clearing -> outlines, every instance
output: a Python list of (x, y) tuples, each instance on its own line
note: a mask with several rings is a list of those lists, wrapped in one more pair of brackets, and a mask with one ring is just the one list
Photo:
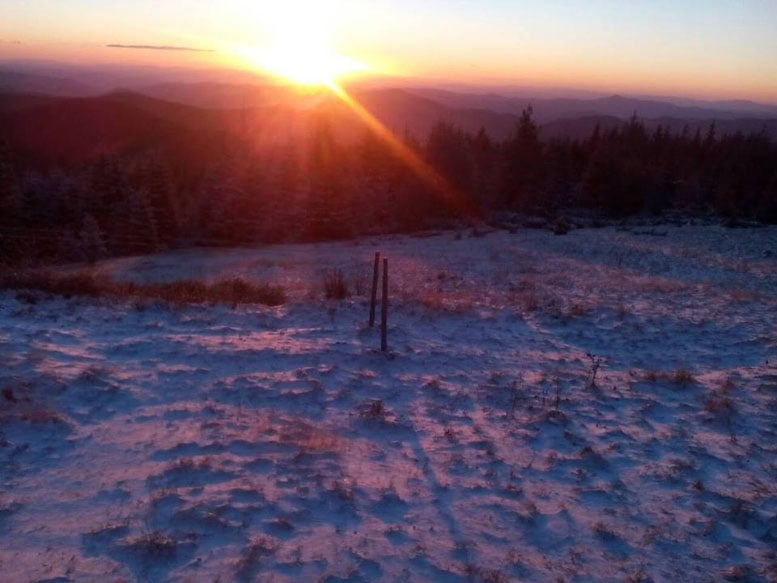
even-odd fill
[[(28, 293), (0, 292), (0, 569), (2, 581), (658, 581), (777, 581), (777, 227), (741, 230), (689, 226), (575, 231), (560, 237), (544, 231), (497, 232), (477, 237), (446, 232), (423, 238), (404, 236), (317, 245), (285, 245), (259, 249), (193, 250), (103, 262), (96, 270), (121, 280), (150, 281), (237, 276), (284, 285), (290, 299), (283, 307), (171, 306), (153, 302), (50, 298)], [(392, 301), (388, 356), (379, 352), (379, 330), (365, 327), (372, 255), (377, 249), (390, 259)], [(324, 272), (341, 267), (355, 295), (343, 301), (323, 300)]]

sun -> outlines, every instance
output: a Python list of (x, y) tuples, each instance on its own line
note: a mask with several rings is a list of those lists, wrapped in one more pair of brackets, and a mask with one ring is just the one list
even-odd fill
[(254, 17), (264, 30), (263, 41), (255, 46), (239, 46), (238, 55), (248, 65), (298, 84), (311, 85), (331, 85), (341, 78), (370, 70), (365, 64), (342, 54), (335, 49), (334, 39), (342, 34), (340, 19), (343, 13), (342, 6), (335, 0), (285, 0), (281, 2), (264, 3)]
[(315, 42), (302, 38), (292, 38), (266, 48), (245, 47), (240, 51), (244, 59), (261, 70), (296, 83), (306, 85), (330, 85), (340, 78), (369, 70), (366, 65), (354, 59), (339, 54), (323, 43)]

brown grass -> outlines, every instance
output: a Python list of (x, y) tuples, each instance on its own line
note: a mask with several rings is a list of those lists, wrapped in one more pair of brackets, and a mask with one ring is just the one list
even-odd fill
[(729, 421), (735, 412), (735, 404), (732, 398), (718, 393), (716, 393), (709, 396), (704, 402), (704, 410), (715, 418), (722, 421)]
[(453, 292), (447, 293), (440, 291), (427, 291), (417, 295), (409, 294), (408, 297), (417, 302), (424, 308), (430, 311), (451, 314), (464, 314), (475, 308), (476, 302), (470, 295), (463, 292)]
[(145, 534), (129, 541), (129, 546), (141, 554), (149, 558), (154, 558), (171, 557), (175, 555), (177, 547), (176, 541), (172, 538), (163, 534), (157, 530), (153, 532)]
[(690, 384), (694, 382), (693, 374), (689, 371), (683, 368), (678, 368), (675, 372), (672, 379), (675, 384), (684, 385)]
[(157, 300), (176, 304), (221, 303), (234, 305), (241, 304), (258, 304), (274, 306), (283, 304), (287, 300), (285, 290), (280, 286), (270, 284), (249, 282), (238, 278), (225, 279), (210, 283), (188, 280), (165, 283), (147, 283), (119, 282), (85, 271), (66, 274), (48, 270), (27, 270), (0, 273), (0, 289), (6, 289), (23, 291), (32, 290), (62, 296), (67, 298), (80, 296), (143, 300)]
[(645, 381), (653, 383), (662, 380), (669, 381), (676, 385), (684, 386), (692, 384), (696, 381), (695, 380), (693, 373), (686, 369), (681, 367), (672, 372), (663, 372), (652, 370), (645, 371), (643, 377)]
[(61, 415), (54, 411), (46, 408), (30, 408), (19, 414), (19, 418), (23, 421), (34, 424), (49, 424), (66, 423), (66, 421)]
[(277, 540), (268, 536), (259, 536), (252, 539), (244, 550), (241, 557), (236, 566), (235, 580), (240, 582), (247, 581), (255, 581), (257, 573), (261, 568), (263, 563), (278, 550), (279, 544)]
[(339, 300), (347, 298), (350, 294), (346, 278), (342, 270), (338, 268), (326, 270), (324, 276), (324, 287), (325, 297), (328, 299), (337, 299)]
[(362, 406), (359, 413), (362, 418), (369, 419), (384, 418), (386, 414), (386, 410), (382, 400), (376, 399), (377, 400), (372, 400)]

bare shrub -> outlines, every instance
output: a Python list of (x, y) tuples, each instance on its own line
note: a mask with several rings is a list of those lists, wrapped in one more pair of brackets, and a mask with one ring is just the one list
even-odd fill
[(325, 270), (324, 277), (324, 287), (325, 297), (328, 299), (337, 299), (339, 300), (347, 298), (350, 294), (346, 278), (342, 270), (338, 268)]
[(595, 388), (597, 387), (596, 380), (597, 375), (603, 361), (602, 357), (589, 353), (585, 355), (590, 359), (591, 363), (591, 376), (589, 384), (590, 387)]

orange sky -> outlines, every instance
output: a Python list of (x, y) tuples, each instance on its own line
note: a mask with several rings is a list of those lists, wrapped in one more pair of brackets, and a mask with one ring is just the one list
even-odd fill
[[(121, 62), (181, 66), (220, 65), (262, 68), (264, 61), (245, 57), (278, 46), (295, 48), (297, 62), (307, 53), (320, 56), (323, 51), (361, 62), (375, 73), (463, 83), (543, 85), (628, 93), (680, 95), (707, 98), (743, 98), (777, 103), (777, 2), (770, 0), (712, 0), (703, 3), (692, 0), (589, 0), (585, 2), (554, 0), (407, 1), (291, 0), (269, 2), (244, 0), (167, 0), (161, 3), (148, 0), (97, 1), (91, 0), (4, 0), (0, 13), (0, 59), (31, 58), (85, 62)], [(192, 52), (106, 48), (115, 43), (129, 45), (163, 45), (206, 49), (214, 52)]]

